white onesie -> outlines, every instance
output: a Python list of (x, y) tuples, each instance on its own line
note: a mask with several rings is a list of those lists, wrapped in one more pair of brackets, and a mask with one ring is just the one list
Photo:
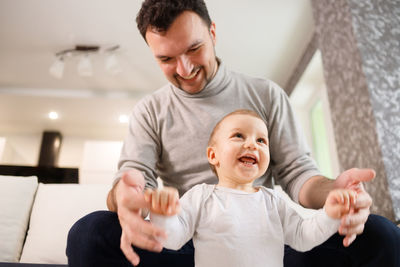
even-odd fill
[(237, 190), (221, 187), (214, 185), (202, 184), (195, 186), (184, 194), (180, 200), (181, 210), (179, 214), (169, 217), (151, 214), (151, 221), (155, 224), (166, 230), (168, 237), (163, 245), (167, 248), (177, 250), (192, 238), (195, 249), (195, 267), (214, 267), (228, 266), (232, 267), (283, 266), (284, 243), (299, 251), (307, 251), (324, 242), (337, 231), (340, 224), (340, 220), (331, 219), (322, 208), (310, 218), (304, 219), (285, 202), (275, 191), (260, 186), (256, 193), (249, 193)]

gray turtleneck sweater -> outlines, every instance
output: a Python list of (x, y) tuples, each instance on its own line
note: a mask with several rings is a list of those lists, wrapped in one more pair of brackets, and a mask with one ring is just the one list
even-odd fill
[(145, 178), (147, 187), (157, 187), (156, 177), (160, 177), (166, 186), (176, 187), (181, 195), (195, 185), (200, 183), (217, 184), (217, 178), (210, 169), (206, 154), (206, 149), (210, 133), (218, 121), (227, 114), (238, 109), (248, 109), (256, 111), (264, 120), (268, 127), (271, 161), (267, 172), (254, 183), (257, 185), (272, 186), (272, 177), (297, 203), (300, 188), (310, 177), (320, 174), (310, 154), (301, 131), (296, 122), (286, 94), (279, 86), (269, 80), (251, 77), (230, 71), (221, 63), (215, 76), (202, 91), (196, 94), (189, 94), (169, 83), (153, 93), (143, 98), (135, 105), (130, 120), (129, 133), (124, 143), (119, 162), (119, 170), (116, 175), (116, 180), (120, 178), (123, 172), (131, 168), (141, 170)]

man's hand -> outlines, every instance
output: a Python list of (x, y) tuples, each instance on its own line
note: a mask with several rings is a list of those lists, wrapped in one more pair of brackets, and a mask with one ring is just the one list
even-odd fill
[(177, 214), (180, 208), (179, 199), (179, 195), (177, 189), (170, 187), (166, 187), (156, 190), (150, 189), (146, 189), (145, 193), (144, 193), (146, 201), (150, 207), (150, 211), (154, 213), (167, 216), (171, 216)]
[(340, 227), (339, 228), (339, 233), (346, 236), (343, 241), (343, 246), (349, 246), (355, 239), (357, 235), (362, 233), (364, 229), (364, 225), (367, 220), (370, 213), (370, 207), (372, 204), (372, 200), (370, 196), (364, 189), (362, 182), (371, 181), (375, 176), (375, 171), (371, 169), (360, 169), (354, 168), (345, 171), (336, 178), (335, 183), (335, 188), (351, 189), (357, 192), (357, 200), (353, 208), (351, 208), (349, 214), (348, 214), (342, 218)]
[(150, 208), (144, 198), (143, 191), (145, 183), (143, 176), (138, 170), (130, 170), (124, 174), (116, 186), (114, 193), (118, 216), (122, 230), (121, 241), (120, 247), (127, 259), (134, 265), (138, 265), (140, 260), (139, 256), (133, 250), (132, 245), (144, 249), (152, 251), (159, 252), (162, 250), (162, 245), (158, 240), (166, 237), (164, 231), (156, 227), (149, 222), (144, 220), (141, 214), (143, 209)]

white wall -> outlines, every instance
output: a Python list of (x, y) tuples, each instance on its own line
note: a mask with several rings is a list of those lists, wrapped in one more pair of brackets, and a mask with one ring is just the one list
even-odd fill
[(84, 184), (111, 184), (114, 179), (114, 176), (117, 170), (117, 165), (121, 150), (122, 146), (122, 142), (112, 141), (85, 141), (83, 148), (83, 154), (82, 163), (79, 172), (79, 183)]
[(2, 161), (4, 149), (5, 147), (6, 139), (4, 137), (0, 137), (0, 162)]
[(61, 147), (60, 152), (58, 164), (59, 167), (80, 167), (82, 162), (83, 154), (83, 150), (84, 144), (87, 140), (86, 138), (70, 136), (65, 136), (63, 138)]
[(12, 135), (4, 135), (1, 137), (5, 138), (5, 144), (4, 149), (3, 156), (1, 160), (1, 164), (12, 165), (23, 165), (32, 166), (37, 165), (39, 154), (41, 135), (39, 134), (16, 134)]

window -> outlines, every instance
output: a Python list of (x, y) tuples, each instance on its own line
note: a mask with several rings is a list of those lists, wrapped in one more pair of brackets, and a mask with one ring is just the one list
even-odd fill
[(333, 177), (331, 162), (331, 158), (329, 148), (327, 129), (324, 117), (324, 112), (322, 102), (319, 98), (312, 108), (310, 113), (311, 127), (312, 136), (314, 152), (314, 157), (317, 163), (322, 174), (328, 177)]
[(303, 130), (308, 144), (311, 150), (311, 154), (317, 163), (321, 173), (327, 177), (332, 178), (336, 177), (339, 173), (339, 166), (330, 112), (327, 91), (323, 75), (323, 69), (321, 55), (317, 50), (298, 83), (290, 96), (290, 101)]

